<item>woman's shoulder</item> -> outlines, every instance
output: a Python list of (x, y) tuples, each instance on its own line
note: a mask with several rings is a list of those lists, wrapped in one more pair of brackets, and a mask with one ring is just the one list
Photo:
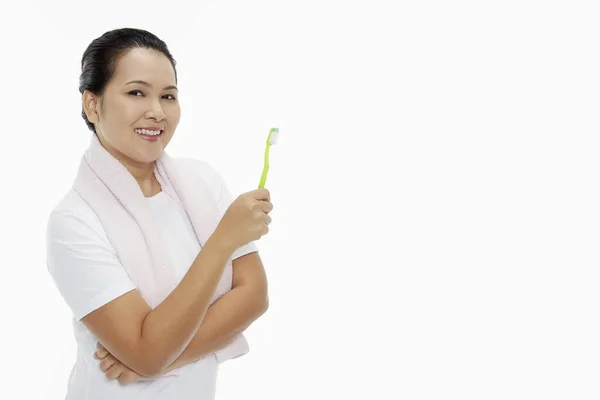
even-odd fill
[(98, 235), (103, 236), (104, 229), (99, 219), (89, 204), (81, 197), (77, 191), (72, 188), (55, 204), (48, 217), (48, 233), (52, 232), (57, 233), (61, 232), (86, 230), (93, 231)]
[(55, 215), (58, 214), (63, 215), (67, 214), (72, 215), (76, 215), (86, 217), (93, 217), (94, 215), (92, 208), (88, 204), (80, 195), (75, 189), (71, 188), (58, 201), (54, 206), (54, 207), (51, 211), (51, 215)]

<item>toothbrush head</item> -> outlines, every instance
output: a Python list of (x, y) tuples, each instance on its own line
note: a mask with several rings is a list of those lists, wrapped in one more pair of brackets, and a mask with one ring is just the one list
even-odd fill
[(279, 137), (279, 129), (277, 128), (272, 128), (269, 134), (268, 140), (268, 144), (270, 145), (277, 144)]

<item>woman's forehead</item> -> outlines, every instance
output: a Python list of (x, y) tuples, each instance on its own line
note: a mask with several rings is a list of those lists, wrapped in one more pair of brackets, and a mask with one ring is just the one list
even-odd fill
[(167, 57), (159, 51), (141, 48), (137, 48), (129, 51), (120, 58), (117, 63), (113, 79), (115, 83), (124, 84), (134, 80), (147, 82), (154, 86), (155, 85), (162, 87), (171, 85), (175, 85), (175, 72), (173, 66)]

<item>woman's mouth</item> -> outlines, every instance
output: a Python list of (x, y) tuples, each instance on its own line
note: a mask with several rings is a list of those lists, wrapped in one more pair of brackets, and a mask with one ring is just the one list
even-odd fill
[(154, 142), (158, 140), (163, 131), (162, 129), (137, 128), (139, 129), (134, 129), (137, 134), (142, 138), (148, 141), (150, 141)]

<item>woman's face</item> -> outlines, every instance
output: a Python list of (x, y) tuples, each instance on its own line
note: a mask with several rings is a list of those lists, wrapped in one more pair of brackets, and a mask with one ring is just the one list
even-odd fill
[[(136, 48), (129, 51), (119, 59), (114, 74), (100, 100), (88, 92), (84, 93), (84, 105), (90, 121), (95, 124), (98, 137), (105, 148), (118, 159), (125, 163), (139, 166), (153, 162), (159, 158), (171, 139), (180, 119), (180, 109), (174, 69), (171, 63), (165, 55), (155, 50)], [(160, 135), (151, 135), (159, 131)]]

